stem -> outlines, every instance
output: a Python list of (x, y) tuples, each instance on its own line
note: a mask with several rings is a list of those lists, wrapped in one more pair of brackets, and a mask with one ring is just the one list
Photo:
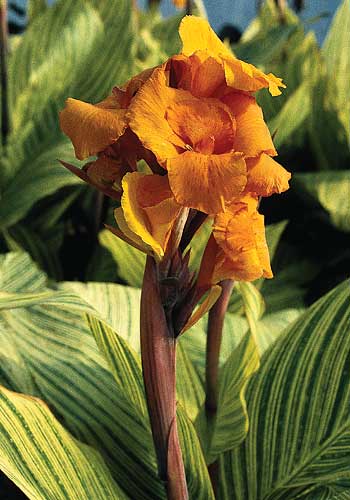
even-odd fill
[(158, 465), (159, 478), (166, 482), (167, 498), (173, 500), (187, 500), (188, 496), (185, 473), (176, 424), (176, 390), (175, 386), (176, 378), (175, 372), (176, 368), (176, 342), (172, 329), (172, 325), (167, 320), (161, 299), (157, 266), (153, 258), (148, 256), (146, 262), (141, 299), (141, 352), (143, 373), (148, 409)]
[[(233, 280), (227, 279), (220, 282), (222, 289), (221, 295), (209, 312), (207, 339), (206, 352), (206, 393), (205, 408), (208, 421), (212, 421), (216, 416), (218, 404), (218, 391), (219, 369), (219, 359), (224, 321), (225, 316), (231, 295), (234, 284)], [(217, 491), (218, 471), (218, 463), (215, 462), (208, 467), (209, 473), (215, 495)]]
[(186, 15), (192, 15), (193, 8), (192, 1), (193, 0), (187, 0), (186, 3)]
[(10, 128), (9, 120), (8, 99), (8, 78), (7, 65), (8, 43), (7, 13), (7, 0), (0, 0), (0, 67), (1, 89), (1, 126), (2, 144), (5, 145)]

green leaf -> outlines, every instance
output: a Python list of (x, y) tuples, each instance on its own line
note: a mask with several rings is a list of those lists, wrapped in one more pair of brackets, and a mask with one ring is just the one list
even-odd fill
[(118, 275), (129, 285), (140, 288), (142, 284), (143, 275), (145, 263), (145, 255), (116, 236), (108, 230), (102, 230), (99, 235), (99, 240), (102, 246), (106, 248), (111, 254), (118, 267), (117, 268)]
[(17, 225), (5, 230), (3, 234), (9, 250), (14, 251), (27, 251), (29, 254), (49, 276), (57, 280), (62, 279), (63, 272), (62, 271), (57, 252), (50, 249), (49, 245), (40, 238), (37, 233), (33, 231), (27, 226), (18, 223)]
[(100, 454), (91, 448), (75, 440), (61, 425), (43, 402), (32, 397), (8, 391), (0, 386), (0, 469), (31, 499), (64, 500), (87, 499), (96, 498), (127, 499), (126, 495), (122, 492), (112, 477)]
[[(52, 301), (45, 304), (2, 311), (1, 315), (0, 332), (1, 344), (11, 337), (14, 348), (24, 366), (22, 372), (30, 374), (31, 379), (35, 380), (35, 393), (47, 402), (64, 420), (66, 428), (76, 437), (96, 448), (103, 456), (111, 470), (114, 478), (128, 496), (137, 500), (166, 498), (164, 488), (157, 478), (155, 456), (148, 422), (139, 415), (122, 390), (116, 383), (97, 347), (82, 313), (93, 313), (93, 309), (78, 296), (68, 292), (68, 286), (59, 292), (48, 289), (45, 275), (37, 270), (26, 254), (7, 254), (0, 265), (0, 279), (1, 289), (13, 294), (17, 293), (17, 300), (20, 300), (19, 291), (24, 295), (31, 293), (32, 305), (37, 294), (37, 303), (41, 304), (43, 293), (51, 293)], [(19, 374), (14, 381), (17, 389), (23, 392), (30, 387), (28, 379), (24, 379), (20, 388)], [(7, 358), (6, 375), (10, 389), (13, 382), (10, 368), (13, 356)], [(111, 290), (107, 297), (117, 301)], [(124, 287), (119, 287), (122, 295)], [(4, 370), (1, 363), (0, 374)], [(13, 364), (12, 373), (17, 367)]]
[(140, 376), (141, 370), (141, 365), (140, 360), (123, 339), (119, 337), (113, 329), (90, 314), (88, 317), (88, 323), (100, 350), (106, 359), (112, 372), (117, 384), (124, 393), (126, 398), (133, 404), (138, 412), (143, 416), (147, 414), (144, 390), (143, 382)]
[(274, 143), (277, 149), (279, 148), (291, 139), (296, 131), (300, 131), (300, 128), (303, 127), (310, 112), (311, 107), (310, 96), (310, 87), (307, 81), (299, 86), (287, 100), (279, 112), (268, 124), (271, 133), (276, 133), (274, 140)]
[(288, 39), (295, 29), (295, 26), (290, 25), (275, 26), (268, 30), (260, 32), (251, 40), (234, 45), (232, 48), (235, 54), (238, 58), (248, 62), (257, 66), (263, 66), (269, 64), (272, 59), (281, 52)]
[(44, 12), (48, 5), (46, 1), (47, 0), (29, 0), (28, 3), (27, 11), (27, 15), (30, 23), (31, 22), (33, 21), (35, 17)]
[(53, 193), (62, 187), (69, 185), (81, 184), (80, 179), (73, 175), (59, 164), (56, 158), (67, 158), (67, 153), (73, 155), (72, 147), (68, 146), (68, 142), (62, 142), (48, 149), (36, 157), (35, 161), (24, 162), (23, 166), (7, 184), (2, 193), (0, 200), (0, 210), (1, 214), (0, 229), (2, 230), (13, 225), (25, 216), (25, 215), (35, 202)]
[(211, 463), (215, 461), (219, 455), (238, 446), (245, 438), (247, 434), (249, 424), (244, 393), (248, 380), (259, 367), (259, 356), (255, 342), (248, 333), (233, 352), (220, 371), (217, 413), (207, 420), (204, 406), (196, 422), (196, 426), (202, 441), (202, 446), (205, 451), (207, 463)]
[(338, 8), (333, 20), (322, 49), (328, 72), (332, 79), (332, 83), (333, 99), (340, 113), (340, 117), (342, 122), (346, 128), (349, 142), (350, 145), (350, 104), (349, 100), (350, 90), (350, 84), (348, 76), (350, 71), (350, 57), (348, 49), (350, 45), (350, 0), (344, 0)]
[(309, 195), (313, 197), (315, 201), (321, 204), (324, 209), (328, 212), (334, 226), (342, 231), (349, 232), (350, 228), (350, 171), (344, 171), (298, 174), (295, 177), (295, 182), (303, 187)]
[[(344, 282), (320, 300), (309, 309), (281, 335), (274, 346), (263, 357), (260, 369), (249, 385), (247, 393), (248, 412), (250, 419), (250, 430), (247, 438), (240, 448), (224, 455), (222, 459), (221, 498), (240, 499), (252, 499), (280, 498), (284, 500), (301, 497), (317, 486), (337, 489), (341, 482), (350, 483), (349, 463), (350, 455), (350, 391), (349, 368), (350, 344), (350, 291), (348, 282)], [(311, 492), (308, 498), (313, 498)]]
[(22, 218), (34, 203), (63, 186), (79, 182), (71, 173), (58, 164), (57, 158), (72, 160), (72, 148), (67, 149), (68, 141), (63, 141), (58, 122), (58, 113), (67, 97), (73, 97), (92, 102), (99, 101), (108, 95), (114, 85), (123, 83), (132, 71), (133, 35), (131, 15), (131, 3), (127, 0), (76, 1), (70, 0), (60, 0), (35, 18), (10, 57), (9, 64), (9, 89), (12, 130), (1, 163), (1, 184), (2, 192), (0, 208), (2, 214), (1, 227), (8, 227)]
[[(8, 333), (16, 340), (16, 346), (34, 377), (42, 396), (64, 418), (65, 424), (72, 433), (100, 451), (110, 468), (114, 478), (129, 498), (146, 500), (166, 498), (163, 484), (157, 479), (154, 452), (148, 420), (144, 418), (128, 398), (131, 394), (134, 402), (138, 400), (142, 383), (140, 364), (128, 347), (113, 330), (93, 319), (95, 332), (117, 376), (113, 378), (80, 314), (84, 309), (89, 314), (99, 317), (88, 303), (67, 290), (86, 290), (84, 284), (65, 284), (60, 291), (48, 290), (42, 274), (32, 270), (21, 254), (12, 256), (12, 264), (5, 267), (4, 274), (5, 291), (13, 294), (27, 283), (31, 291), (32, 305), (36, 294), (40, 305), (44, 293), (56, 294), (56, 302), (47, 302), (46, 305), (8, 310), (3, 313)], [(180, 433), (191, 434), (191, 443), (183, 449), (186, 472), (189, 482), (190, 498), (212, 498), (211, 487), (201, 450), (192, 425), (179, 408), (179, 420), (187, 419), (186, 428), (180, 427)], [(123, 323), (123, 319), (137, 312), (139, 292), (130, 293), (120, 302), (114, 292), (118, 289), (120, 298), (127, 287), (100, 284), (100, 287), (111, 287), (105, 298), (110, 304), (102, 306), (103, 296), (100, 292), (98, 309), (109, 313), (106, 322)], [(18, 267), (22, 269), (21, 276), (14, 287), (11, 281)], [(89, 297), (90, 302), (102, 289), (93, 284)], [(17, 294), (17, 299), (21, 301), (21, 295)], [(123, 389), (127, 383), (127, 392)], [(130, 300), (132, 295), (136, 302)]]

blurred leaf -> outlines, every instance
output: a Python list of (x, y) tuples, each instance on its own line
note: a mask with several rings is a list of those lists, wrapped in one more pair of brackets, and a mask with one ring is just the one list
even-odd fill
[(289, 97), (279, 112), (268, 124), (270, 131), (272, 134), (276, 132), (274, 143), (277, 149), (278, 149), (294, 136), (293, 135), (296, 131), (300, 132), (300, 129), (305, 125), (307, 117), (309, 116), (311, 108), (310, 95), (310, 89), (307, 81), (305, 82)]
[[(310, 142), (314, 156), (316, 161), (316, 165), (319, 170), (328, 170), (343, 169), (348, 164), (349, 156), (349, 147), (348, 143), (347, 132), (340, 118), (339, 110), (336, 107), (335, 95), (332, 81), (334, 77), (326, 74), (324, 68), (320, 66), (320, 72), (318, 78), (313, 84), (311, 105), (311, 112), (309, 116), (308, 123)], [(327, 127), (323, 126), (326, 122)]]
[(95, 498), (128, 499), (114, 481), (106, 465), (98, 452), (74, 439), (61, 425), (43, 402), (33, 397), (8, 391), (0, 386), (0, 432), (1, 436), (0, 445), (1, 452), (0, 465), (1, 470), (31, 499), (68, 500)]
[(349, 52), (350, 42), (350, 0), (343, 0), (338, 8), (334, 17), (323, 46), (322, 51), (326, 64), (329, 76), (331, 76), (333, 99), (340, 114), (340, 118), (347, 132), (348, 141), (350, 146), (350, 103), (349, 99), (350, 91), (350, 83), (349, 79), (350, 69), (350, 56)]
[(248, 62), (257, 66), (263, 66), (268, 65), (275, 56), (281, 52), (289, 37), (295, 30), (295, 26), (291, 25), (284, 25), (282, 26), (275, 26), (267, 31), (261, 31), (251, 40), (234, 45), (232, 49), (234, 53), (238, 58)]
[(335, 171), (331, 172), (325, 172), (298, 174), (295, 177), (296, 187), (299, 184), (313, 197), (315, 201), (319, 202), (325, 210), (329, 213), (332, 222), (339, 230), (349, 232), (350, 230), (350, 171)]
[(35, 17), (44, 12), (48, 6), (47, 1), (45, 0), (28, 0), (27, 13), (27, 15), (29, 23), (33, 21)]
[(350, 338), (350, 291), (348, 282), (344, 282), (320, 300), (308, 310), (280, 336), (275, 345), (263, 357), (259, 372), (252, 378), (247, 391), (248, 413), (250, 417), (250, 430), (244, 443), (237, 449), (222, 456), (220, 485), (221, 491), (220, 498), (242, 500), (249, 499), (278, 498), (289, 499), (301, 497), (317, 486), (337, 489), (337, 482), (342, 481), (349, 484), (350, 478), (349, 470), (350, 444), (349, 436), (350, 422), (350, 409), (349, 405), (350, 391), (349, 368)]

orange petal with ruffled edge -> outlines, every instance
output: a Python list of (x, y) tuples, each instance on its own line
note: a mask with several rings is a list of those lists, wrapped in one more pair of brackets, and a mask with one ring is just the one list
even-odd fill
[(139, 138), (145, 147), (153, 152), (157, 158), (159, 162), (164, 162), (167, 158), (176, 156), (178, 153), (178, 147), (185, 149), (185, 144), (182, 139), (175, 134), (165, 118), (165, 112), (170, 103), (176, 102), (178, 103), (185, 99), (191, 98), (190, 93), (182, 90), (177, 90), (167, 87), (166, 82), (166, 76), (164, 66), (154, 70), (151, 76), (138, 92), (131, 102), (127, 115), (130, 127)]
[(255, 211), (251, 214), (247, 205), (244, 209), (244, 204), (239, 203), (237, 207), (232, 207), (224, 213), (218, 214), (215, 218), (213, 228), (213, 234), (218, 247), (217, 258), (213, 275), (213, 283), (219, 280), (228, 278), (243, 281), (252, 281), (263, 276), (268, 278), (272, 277), (272, 273), (270, 265), (268, 250), (265, 237), (264, 218)]
[(263, 152), (273, 156), (277, 154), (273, 144), (269, 130), (264, 120), (262, 110), (253, 97), (244, 94), (240, 92), (232, 92), (221, 99), (230, 109), (235, 117), (236, 123), (236, 134), (234, 144), (235, 151), (243, 152), (245, 157), (254, 157)]
[(250, 92), (255, 92), (264, 88), (268, 88), (271, 95), (273, 96), (277, 96), (281, 94), (279, 87), (286, 88), (286, 86), (281, 79), (270, 73), (267, 75), (253, 65), (235, 58), (231, 56), (232, 57), (223, 57), (223, 61), (226, 80), (227, 85), (235, 89)]
[(281, 193), (289, 189), (289, 181), (292, 175), (278, 163), (269, 156), (265, 154), (261, 154), (258, 158), (251, 158), (246, 160), (248, 172), (248, 180), (246, 188), (246, 192), (253, 192), (260, 196), (269, 196), (275, 193)]
[(170, 86), (180, 89), (187, 90), (196, 97), (214, 97), (225, 83), (225, 76), (223, 66), (213, 57), (208, 57), (207, 53), (202, 51), (198, 51), (189, 57), (182, 54), (173, 57), (168, 61), (167, 66), (170, 71)]
[(69, 98), (66, 102), (66, 106), (60, 113), (60, 125), (62, 130), (72, 141), (75, 151), (76, 157), (81, 160), (98, 153), (117, 140), (124, 132), (127, 126), (125, 118), (125, 110), (104, 107), (105, 103), (103, 101), (101, 106), (87, 103), (75, 99)]
[[(167, 244), (173, 227), (181, 208), (175, 201), (169, 188), (167, 176), (149, 175), (138, 172), (134, 172), (125, 174), (122, 182), (123, 194), (121, 201), (122, 214), (116, 210), (116, 216), (119, 227), (123, 230), (123, 218), (129, 230), (125, 232), (130, 239), (130, 232), (137, 236), (138, 244), (142, 239), (142, 242), (152, 248), (155, 256), (160, 260), (164, 255)], [(154, 192), (154, 198), (151, 197)]]
[(234, 57), (230, 50), (225, 46), (212, 29), (206, 20), (193, 16), (185, 16), (180, 24), (179, 31), (180, 37), (183, 43), (182, 54), (189, 56), (198, 50), (207, 51), (208, 56), (213, 56), (222, 61), (224, 68), (227, 85), (233, 88), (250, 92), (254, 92), (263, 88), (267, 87), (272, 95), (279, 95), (281, 92), (278, 87), (285, 87), (281, 79), (276, 77), (271, 73), (267, 75), (252, 65), (238, 59)]
[(168, 160), (167, 167), (170, 186), (177, 202), (182, 205), (199, 210), (208, 214), (214, 214), (224, 210), (225, 203), (240, 195), (244, 189), (246, 184), (246, 167), (245, 162), (240, 153), (232, 153), (217, 155), (206, 155), (188, 151), (175, 158)]

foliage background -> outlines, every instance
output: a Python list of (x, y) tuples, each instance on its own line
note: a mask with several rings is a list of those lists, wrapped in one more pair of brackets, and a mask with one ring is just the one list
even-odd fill
[[(28, 24), (22, 35), (11, 36), (8, 63), (8, 96), (10, 132), (1, 147), (0, 172), (0, 233), (2, 306), (0, 348), (0, 381), (7, 388), (42, 398), (79, 443), (67, 443), (83, 469), (88, 457), (79, 441), (95, 447), (105, 460), (100, 463), (107, 482), (116, 482), (127, 497), (141, 498), (145, 491), (162, 499), (163, 491), (156, 479), (148, 426), (142, 407), (142, 395), (129, 407), (124, 394), (126, 374), (132, 372), (130, 395), (140, 383), (138, 359), (128, 355), (126, 373), (120, 367), (118, 353), (112, 353), (109, 366), (96, 349), (109, 343), (111, 327), (120, 334), (121, 349), (129, 351), (125, 339), (137, 353), (138, 289), (141, 283), (144, 257), (105, 230), (103, 224), (112, 222), (112, 205), (58, 164), (58, 158), (77, 164), (70, 143), (59, 130), (57, 116), (67, 96), (93, 102), (103, 99), (115, 85), (147, 67), (154, 66), (180, 49), (177, 31), (181, 13), (164, 20), (157, 11), (135, 13), (129, 0), (59, 0), (49, 8), (44, 0), (29, 1)], [(226, 473), (221, 498), (232, 498), (232, 477), (242, 465), (256, 435), (252, 432), (245, 448), (236, 448), (246, 434), (246, 408), (240, 401), (242, 387), (258, 366), (257, 355), (248, 340), (240, 343), (252, 323), (259, 337), (258, 353), (268, 352), (261, 376), (252, 379), (254, 385), (268, 392), (268, 375), (273, 374), (273, 360), (283, 348), (271, 349), (273, 342), (282, 336), (290, 323), (301, 353), (309, 341), (326, 365), (343, 352), (337, 325), (348, 316), (335, 318), (346, 302), (347, 292), (342, 283), (350, 274), (350, 78), (350, 1), (343, 0), (322, 45), (294, 12), (288, 9), (283, 23), (274, 2), (268, 0), (232, 50), (239, 57), (284, 78), (287, 88), (281, 97), (272, 99), (265, 91), (258, 97), (280, 155), (279, 161), (294, 174), (289, 192), (262, 201), (275, 279), (237, 287), (231, 301), (221, 363), (227, 373), (232, 397), (226, 405), (206, 458), (220, 453)], [(187, 469), (191, 470), (193, 498), (209, 498), (204, 461), (195, 473), (191, 461), (198, 451), (192, 420), (201, 436), (200, 409), (204, 398), (202, 385), (205, 320), (182, 339), (179, 364), (188, 375), (177, 390), (184, 409), (181, 426), (183, 435), (192, 435), (193, 447), (185, 458)], [(316, 491), (348, 488), (350, 477), (337, 471), (336, 480), (325, 475), (313, 484), (307, 470), (291, 486), (289, 499), (313, 486)], [(31, 498), (42, 498), (43, 486), (30, 470), (19, 477), (8, 464), (3, 470)], [(346, 392), (340, 374), (334, 385), (340, 388), (332, 411), (340, 411), (339, 422), (348, 420)], [(276, 477), (267, 470), (271, 481), (264, 482), (265, 496), (279, 493), (288, 466), (282, 463)], [(193, 267), (198, 262), (208, 234), (204, 227), (193, 250)], [(271, 411), (258, 398), (251, 387), (248, 391), (248, 409), (262, 405), (262, 412)], [(127, 426), (119, 427), (124, 418), (140, 437), (140, 445), (132, 437), (122, 442)], [(227, 423), (234, 414), (238, 420), (237, 435), (231, 433), (227, 450)], [(321, 338), (332, 330), (334, 344), (328, 358)], [(129, 490), (124, 477), (135, 465), (135, 493)], [(83, 415), (76, 408), (89, 408), (89, 394), (94, 394), (92, 405), (101, 413)], [(248, 498), (245, 484), (235, 481), (235, 498)], [(308, 380), (296, 356), (291, 364), (297, 377)], [(302, 325), (318, 321), (310, 338), (302, 337)], [(326, 298), (306, 309), (331, 290), (336, 304), (331, 312)], [(246, 376), (234, 385), (232, 367), (241, 367)], [(324, 383), (321, 374), (311, 380), (305, 391)], [(120, 444), (118, 453), (109, 442), (111, 437)], [(61, 498), (62, 489), (58, 482), (54, 498)], [(90, 314), (89, 329), (81, 315)], [(339, 426), (326, 431), (338, 436)], [(325, 440), (325, 435), (314, 437), (314, 442)], [(43, 419), (41, 410), (29, 409)], [(222, 453), (235, 447), (234, 455)], [(96, 381), (97, 372), (105, 387)], [(101, 316), (108, 326), (100, 326)], [(295, 450), (294, 463), (300, 464)], [(44, 304), (51, 299), (52, 309)]]

